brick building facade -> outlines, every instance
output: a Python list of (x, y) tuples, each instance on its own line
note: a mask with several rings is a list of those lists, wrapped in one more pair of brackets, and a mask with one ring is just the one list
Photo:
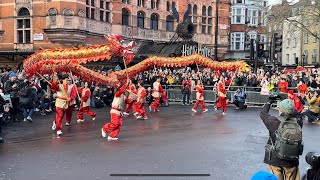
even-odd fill
[[(175, 29), (178, 24), (172, 13), (172, 7), (175, 6), (180, 16), (179, 21), (182, 22), (184, 14), (188, 8), (192, 8), (190, 16), (197, 29), (193, 40), (205, 46), (213, 48), (214, 40), (215, 2), (204, 0), (195, 1), (191, 0), (118, 0), (116, 1), (104, 0), (3, 0), (0, 6), (0, 66), (8, 65), (15, 66), (20, 63), (29, 55), (40, 49), (69, 47), (76, 46), (85, 46), (106, 43), (102, 35), (111, 34), (120, 34), (127, 40), (133, 40), (137, 41), (138, 46), (147, 41), (163, 42), (169, 42), (171, 38), (175, 35)], [(219, 20), (219, 57), (223, 58), (224, 54), (228, 51), (229, 37), (228, 38), (229, 24), (229, 18), (223, 18)], [(219, 8), (219, 17), (229, 17), (229, 4), (221, 4)]]
[(250, 39), (254, 39), (256, 44), (256, 39), (260, 43), (264, 43), (265, 50), (267, 46), (267, 31), (266, 26), (267, 14), (267, 0), (231, 0), (231, 4), (230, 13), (231, 17), (230, 22), (230, 50), (226, 57), (228, 59), (233, 59), (237, 60), (244, 59), (248, 59), (250, 48)]

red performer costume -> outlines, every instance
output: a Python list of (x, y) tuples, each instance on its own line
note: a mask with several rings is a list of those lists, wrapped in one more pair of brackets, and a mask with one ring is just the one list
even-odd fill
[(304, 109), (304, 106), (297, 95), (295, 94), (294, 94), (293, 90), (289, 90), (288, 93), (288, 99), (292, 100), (293, 104), (294, 104), (294, 108), (297, 112), (301, 113)]
[(108, 140), (118, 140), (117, 135), (119, 134), (122, 124), (122, 109), (124, 105), (125, 101), (125, 98), (124, 93), (129, 83), (125, 84), (127, 85), (124, 85), (115, 93), (114, 98), (112, 103), (112, 107), (110, 112), (111, 118), (111, 122), (104, 125), (101, 130), (102, 132), (102, 136), (105, 137), (107, 136), (106, 132), (111, 132), (108, 137)]
[(288, 91), (288, 82), (285, 81), (285, 79), (281, 79), (283, 80), (278, 84), (278, 89), (279, 87), (280, 92), (285, 93), (289, 92)]
[(59, 83), (56, 74), (53, 79), (53, 81), (51, 85), (52, 91), (57, 93), (57, 98), (55, 103), (56, 109), (56, 117), (52, 127), (53, 130), (57, 130), (57, 135), (61, 135), (62, 133), (62, 120), (65, 114), (66, 114), (66, 125), (70, 125), (69, 124), (71, 120), (73, 107), (75, 102), (76, 93), (76, 89), (75, 85), (69, 85), (68, 81), (70, 81), (71, 80), (67, 77), (66, 76), (63, 80), (63, 84)]
[(305, 96), (307, 89), (307, 85), (302, 82), (298, 84), (301, 84), (299, 85), (298, 86), (297, 88), (300, 94), (301, 98), (305, 98)]
[(97, 113), (91, 111), (90, 104), (91, 91), (90, 90), (88, 87), (88, 83), (86, 81), (84, 89), (80, 90), (81, 96), (81, 105), (79, 111), (77, 115), (78, 120), (77, 121), (78, 123), (83, 122), (84, 122), (84, 113), (85, 113), (90, 116), (91, 116), (94, 121)]
[(136, 101), (136, 89), (134, 83), (133, 85), (131, 81), (130, 80), (130, 84), (127, 88), (127, 90), (129, 93), (128, 97), (126, 99), (126, 109), (124, 113), (122, 114), (127, 115), (129, 115), (130, 109), (132, 108), (135, 116), (136, 114), (137, 116), (137, 110), (135, 105), (134, 107), (134, 105)]
[(67, 80), (68, 85), (68, 89), (67, 93), (68, 93), (70, 100), (69, 105), (68, 103), (68, 108), (66, 112), (66, 126), (69, 126), (71, 122), (73, 112), (75, 104), (76, 104), (76, 99), (75, 99), (77, 96), (77, 88), (75, 84), (72, 84), (72, 79), (69, 77)]
[(196, 102), (193, 107), (192, 110), (193, 112), (197, 112), (196, 110), (199, 104), (201, 105), (202, 111), (202, 112), (206, 112), (209, 110), (205, 108), (204, 98), (203, 93), (204, 88), (203, 85), (202, 85), (200, 80), (199, 79), (196, 87)]
[(158, 78), (157, 77), (157, 81), (153, 83), (153, 90), (152, 95), (154, 99), (153, 103), (149, 106), (150, 111), (154, 110), (154, 112), (159, 111), (158, 108), (160, 104), (160, 101), (161, 95), (163, 92), (162, 85), (161, 87), (160, 80), (162, 79)]
[(226, 94), (227, 92), (225, 88), (225, 82), (223, 76), (220, 76), (220, 79), (217, 86), (217, 91), (218, 95), (217, 93), (219, 100), (217, 104), (216, 103), (216, 108), (218, 108), (222, 107), (222, 114), (225, 115), (226, 115)]
[(147, 92), (146, 91), (144, 87), (143, 86), (142, 81), (139, 81), (138, 85), (137, 96), (137, 101), (135, 103), (135, 107), (138, 109), (136, 109), (138, 114), (137, 119), (142, 119), (146, 120), (148, 119), (145, 111), (144, 105), (146, 101)]

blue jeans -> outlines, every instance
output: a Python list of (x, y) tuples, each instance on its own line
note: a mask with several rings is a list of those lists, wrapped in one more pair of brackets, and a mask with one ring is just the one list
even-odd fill
[(23, 106), (23, 110), (24, 118), (31, 117), (32, 117), (33, 114), (35, 109), (34, 110), (34, 106), (29, 104), (24, 104)]
[(183, 91), (183, 104), (185, 104), (187, 102), (188, 105), (190, 102), (190, 92), (188, 91)]
[(40, 109), (42, 110), (49, 109), (51, 104), (49, 103), (43, 103), (43, 101), (40, 105)]

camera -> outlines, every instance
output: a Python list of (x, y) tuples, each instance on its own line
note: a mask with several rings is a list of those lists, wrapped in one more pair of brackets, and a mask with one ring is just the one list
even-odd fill
[(314, 152), (311, 152), (307, 153), (307, 154), (305, 158), (307, 163), (314, 169), (320, 169), (320, 154)]
[(320, 180), (320, 154), (318, 153), (312, 152), (308, 152), (305, 157), (306, 161), (310, 166), (307, 170), (306, 174), (304, 175), (302, 179), (305, 180)]

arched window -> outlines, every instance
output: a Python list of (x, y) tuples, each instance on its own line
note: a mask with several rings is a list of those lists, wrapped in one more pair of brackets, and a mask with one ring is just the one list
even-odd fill
[(193, 8), (193, 14), (192, 12), (193, 15), (197, 15), (197, 5), (194, 5)]
[(22, 8), (18, 11), (17, 24), (17, 42), (20, 43), (30, 43), (31, 41), (31, 28), (30, 13), (28, 9), (26, 8)]
[(174, 31), (174, 18), (170, 15), (166, 17), (166, 30), (168, 31), (172, 31), (170, 32)]
[(212, 7), (210, 5), (208, 8), (208, 16), (212, 16)]
[(206, 6), (203, 6), (202, 9), (202, 16), (206, 16)]
[(122, 11), (122, 25), (130, 26), (129, 25), (129, 11), (127, 9), (123, 8)]
[(130, 4), (130, 0), (122, 0), (122, 3), (126, 4)]
[(167, 1), (166, 8), (167, 11), (170, 11), (170, 3), (171, 2)]
[(152, 14), (150, 20), (150, 29), (157, 30), (158, 30), (158, 15), (156, 14)]
[(144, 12), (140, 11), (137, 13), (137, 27), (142, 28), (144, 28)]
[(192, 11), (193, 17), (193, 23), (197, 23), (197, 5), (194, 5), (193, 8), (193, 13)]

